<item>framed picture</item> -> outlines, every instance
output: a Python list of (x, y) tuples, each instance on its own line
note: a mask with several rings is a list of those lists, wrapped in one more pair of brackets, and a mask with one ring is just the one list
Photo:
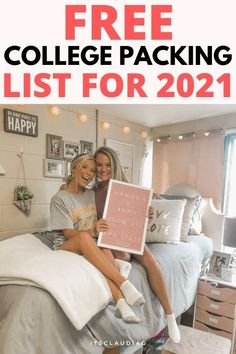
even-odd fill
[(68, 141), (63, 141), (63, 149), (64, 155), (63, 153), (63, 158), (70, 160), (74, 159), (77, 154), (78, 156), (79, 152), (79, 143), (76, 143)]
[(70, 175), (70, 171), (71, 161), (67, 161), (69, 160), (65, 161), (65, 178), (69, 176)]
[(49, 159), (62, 159), (63, 151), (63, 143), (62, 138), (63, 137), (49, 134), (46, 134), (46, 157)]
[(134, 145), (121, 142), (109, 139), (105, 139), (105, 145), (112, 148), (114, 150), (115, 150), (121, 163), (121, 166), (129, 182), (132, 182), (133, 180), (134, 156), (135, 158), (135, 147)]
[(44, 177), (48, 177), (63, 178), (65, 177), (65, 162), (61, 160), (61, 161), (56, 160), (52, 159), (44, 159)]
[(84, 141), (81, 140), (80, 143), (80, 152), (83, 153), (88, 153), (93, 154), (93, 144), (92, 142)]
[(210, 266), (209, 273), (212, 274), (213, 274), (219, 277), (221, 276), (221, 271), (223, 267), (228, 267), (230, 263), (231, 259), (231, 254), (215, 251), (214, 252), (210, 262)]
[(109, 230), (105, 232), (100, 232), (98, 240), (98, 246), (127, 252), (137, 254), (143, 254), (143, 251), (145, 243), (146, 232), (148, 223), (148, 208), (151, 202), (152, 192), (150, 189), (127, 183), (110, 179), (103, 216), (109, 224)]

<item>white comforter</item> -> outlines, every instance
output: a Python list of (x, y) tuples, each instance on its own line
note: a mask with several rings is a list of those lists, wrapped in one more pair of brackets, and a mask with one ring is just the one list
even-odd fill
[[(98, 270), (82, 256), (79, 256), (70, 252), (60, 250), (55, 252), (51, 250), (39, 240), (30, 233), (25, 235), (17, 236), (0, 242), (0, 285), (12, 284), (36, 286), (45, 289), (55, 298), (75, 327), (79, 330), (84, 327), (89, 320), (97, 313), (103, 309), (111, 300), (111, 293), (105, 278), (102, 273)], [(119, 262), (121, 273), (127, 276), (130, 270), (131, 264), (124, 262)]]

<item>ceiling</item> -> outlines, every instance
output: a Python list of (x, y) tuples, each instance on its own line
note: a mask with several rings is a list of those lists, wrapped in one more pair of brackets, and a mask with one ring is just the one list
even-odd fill
[(223, 115), (232, 113), (236, 113), (236, 104), (220, 105), (222, 104), (214, 105), (216, 104), (202, 105), (177, 105), (179, 104), (173, 105), (145, 105), (117, 104), (101, 105), (95, 105), (99, 112), (99, 117), (102, 118), (102, 114), (108, 114), (115, 117), (134, 122), (149, 127), (154, 127), (193, 120), (215, 116)]

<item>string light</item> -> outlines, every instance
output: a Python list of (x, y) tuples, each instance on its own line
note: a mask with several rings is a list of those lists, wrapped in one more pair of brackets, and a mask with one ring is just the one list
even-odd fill
[(60, 114), (60, 108), (58, 106), (54, 105), (53, 105), (49, 107), (48, 110), (49, 114), (55, 117), (58, 117)]
[(176, 141), (188, 140), (192, 139), (199, 138), (207, 137), (215, 135), (222, 135), (224, 131), (223, 131), (222, 127), (221, 129), (215, 129), (203, 131), (192, 132), (180, 134), (176, 134), (171, 136), (161, 136), (157, 137), (156, 141), (159, 143), (162, 142), (166, 142), (171, 140)]
[(102, 122), (102, 124), (101, 125), (104, 130), (109, 130), (110, 126), (110, 123), (108, 122)]
[(130, 132), (130, 128), (128, 126), (124, 126), (122, 130), (125, 134), (128, 134)]
[(146, 139), (148, 135), (146, 131), (141, 131), (140, 136), (145, 139), (145, 137)]
[(77, 120), (81, 122), (82, 123), (86, 123), (88, 120), (88, 118), (86, 114), (77, 113)]

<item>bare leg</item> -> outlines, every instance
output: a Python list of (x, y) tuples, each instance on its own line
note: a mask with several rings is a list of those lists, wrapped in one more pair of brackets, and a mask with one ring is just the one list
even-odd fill
[(143, 255), (138, 255), (134, 254), (133, 257), (143, 266), (147, 273), (148, 280), (151, 288), (156, 296), (158, 297), (161, 304), (166, 314), (172, 314), (173, 312), (171, 306), (167, 289), (165, 281), (160, 267), (158, 263), (151, 252), (145, 244), (144, 252)]
[[(126, 278), (121, 275), (119, 271), (115, 265), (111, 260), (104, 256), (103, 252), (96, 244), (94, 240), (88, 233), (84, 232), (77, 232), (79, 233), (64, 242), (60, 249), (70, 251), (79, 254), (83, 254), (88, 261), (94, 265), (109, 279), (120, 289), (124, 296), (128, 304), (133, 305), (139, 306), (145, 302), (142, 295), (138, 291)], [(110, 253), (112, 257), (112, 253), (110, 252)]]
[(148, 277), (149, 283), (154, 293), (159, 299), (162, 306), (165, 312), (167, 320), (168, 330), (169, 335), (172, 341), (176, 343), (180, 342), (180, 334), (171, 306), (167, 289), (165, 281), (160, 267), (158, 263), (146, 245), (145, 246), (143, 255), (132, 255), (145, 269)]
[(113, 256), (114, 254), (115, 259), (119, 259), (127, 262), (130, 262), (131, 258), (131, 257), (130, 253), (121, 251), (112, 250)]
[(126, 280), (119, 272), (117, 268), (105, 257), (102, 251), (96, 244), (94, 240), (88, 233), (84, 232), (79, 232), (78, 235), (71, 238), (64, 242), (60, 249), (70, 251), (79, 254), (84, 254), (85, 258), (97, 267), (106, 277), (110, 279), (120, 288), (121, 284)]

